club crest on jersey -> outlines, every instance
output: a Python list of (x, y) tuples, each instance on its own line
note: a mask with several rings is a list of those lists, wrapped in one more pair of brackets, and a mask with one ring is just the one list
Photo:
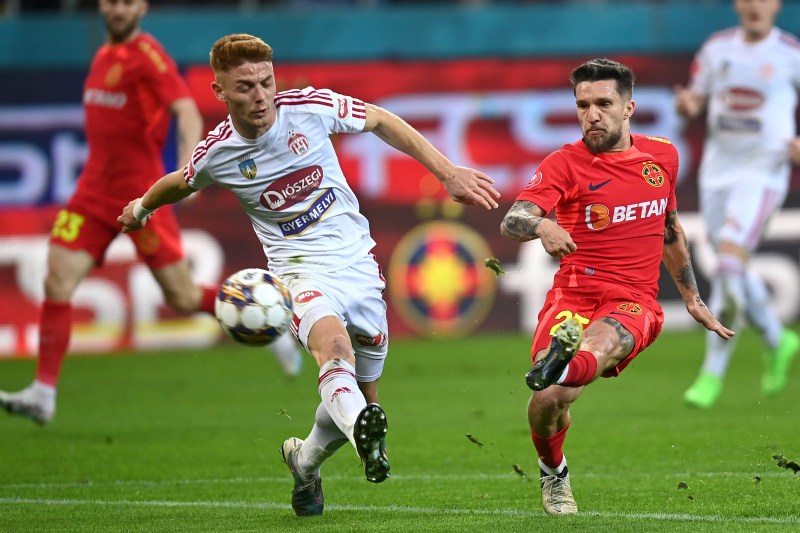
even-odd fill
[(642, 175), (647, 183), (654, 187), (661, 187), (664, 183), (664, 178), (663, 173), (659, 166), (651, 162), (646, 162), (642, 170)]
[(618, 310), (632, 314), (641, 315), (642, 311), (640, 304), (633, 302), (628, 302), (618, 305), (617, 308)]
[(290, 148), (292, 152), (299, 156), (301, 156), (307, 153), (309, 148), (309, 143), (307, 138), (303, 134), (290, 130), (289, 133), (288, 147)]
[(251, 180), (255, 178), (257, 173), (257, 168), (252, 154), (248, 154), (239, 158), (238, 167), (240, 172), (246, 179)]
[(107, 71), (104, 81), (106, 87), (112, 87), (118, 84), (122, 77), (123, 71), (123, 67), (121, 63), (117, 62)]

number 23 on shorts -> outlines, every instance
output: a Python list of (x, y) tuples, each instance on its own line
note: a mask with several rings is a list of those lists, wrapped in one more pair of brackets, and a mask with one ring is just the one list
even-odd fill
[(85, 219), (82, 215), (62, 209), (58, 213), (52, 229), (52, 236), (60, 239), (66, 242), (73, 242), (78, 236), (81, 228), (84, 223)]

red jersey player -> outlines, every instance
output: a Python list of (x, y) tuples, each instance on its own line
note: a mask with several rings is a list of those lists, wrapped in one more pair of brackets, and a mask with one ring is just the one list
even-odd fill
[[(71, 298), (77, 287), (93, 267), (102, 265), (107, 248), (119, 232), (117, 217), (131, 196), (141, 196), (164, 172), (162, 152), (172, 114), (176, 119), (180, 163), (188, 160), (194, 147), (202, 137), (202, 118), (174, 62), (152, 36), (141, 31), (139, 23), (148, 10), (147, 0), (100, 0), (99, 9), (106, 26), (107, 42), (97, 51), (84, 86), (83, 99), (89, 156), (71, 200), (58, 214), (53, 226), (48, 253), (48, 271), (44, 286), (45, 298), (40, 311), (40, 338), (36, 377), (32, 385), (16, 393), (0, 392), (0, 405), (10, 412), (28, 417), (42, 424), (50, 422), (55, 413), (55, 393), (60, 370), (71, 336), (72, 312)], [(198, 286), (192, 279), (179, 237), (179, 226), (171, 210), (165, 209), (155, 213), (144, 231), (129, 234), (141, 259), (147, 264), (163, 291), (167, 304), (181, 312), (203, 311), (213, 313), (216, 288)], [(300, 351), (293, 339), (287, 337), (274, 346), (277, 355), (296, 369)]]
[[(521, 242), (539, 238), (548, 254), (562, 259), (541, 312), (532, 347), (533, 366), (525, 378), (533, 393), (528, 406), (528, 417), (534, 446), (538, 452), (544, 510), (550, 514), (577, 514), (562, 446), (571, 420), (568, 407), (595, 378), (616, 376), (639, 353), (656, 339), (663, 322), (663, 313), (656, 299), (662, 259), (674, 280), (691, 316), (725, 340), (735, 334), (716, 319), (699, 297), (685, 236), (677, 217), (675, 191), (678, 166), (677, 149), (666, 139), (630, 134), (630, 118), (636, 108), (632, 96), (634, 74), (627, 66), (607, 59), (593, 59), (574, 69), (571, 76), (583, 139), (549, 154), (500, 224), (502, 235)], [(556, 222), (543, 217), (555, 207)]]

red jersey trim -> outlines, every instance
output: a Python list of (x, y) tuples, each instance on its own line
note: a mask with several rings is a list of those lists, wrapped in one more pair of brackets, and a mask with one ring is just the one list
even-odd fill
[(299, 90), (292, 90), (278, 94), (275, 99), (275, 104), (277, 108), (283, 105), (293, 105), (316, 104), (328, 107), (334, 107), (333, 97), (321, 91), (312, 91), (309, 93), (305, 93)]
[(797, 37), (793, 35), (783, 31), (779, 32), (779, 40), (783, 43), (796, 50), (800, 50), (800, 42)]
[(352, 101), (352, 117), (366, 120), (366, 107), (365, 103), (361, 100), (353, 98)]
[(228, 138), (232, 135), (232, 130), (230, 122), (226, 121), (221, 129), (218, 133), (212, 131), (205, 139), (202, 144), (198, 145), (192, 155), (192, 164), (196, 164), (202, 157), (204, 157), (212, 146), (217, 143)]

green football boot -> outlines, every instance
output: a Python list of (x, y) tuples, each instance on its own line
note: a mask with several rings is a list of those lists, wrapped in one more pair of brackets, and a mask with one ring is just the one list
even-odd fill
[(772, 396), (776, 395), (782, 391), (786, 385), (789, 368), (800, 347), (800, 336), (796, 333), (788, 329), (784, 329), (781, 335), (780, 342), (777, 348), (766, 352), (764, 356), (764, 373), (762, 377), (761, 386), (762, 393), (768, 396)]
[(707, 409), (714, 405), (722, 392), (723, 385), (722, 378), (706, 371), (702, 371), (690, 388), (684, 394), (684, 401), (691, 406)]

